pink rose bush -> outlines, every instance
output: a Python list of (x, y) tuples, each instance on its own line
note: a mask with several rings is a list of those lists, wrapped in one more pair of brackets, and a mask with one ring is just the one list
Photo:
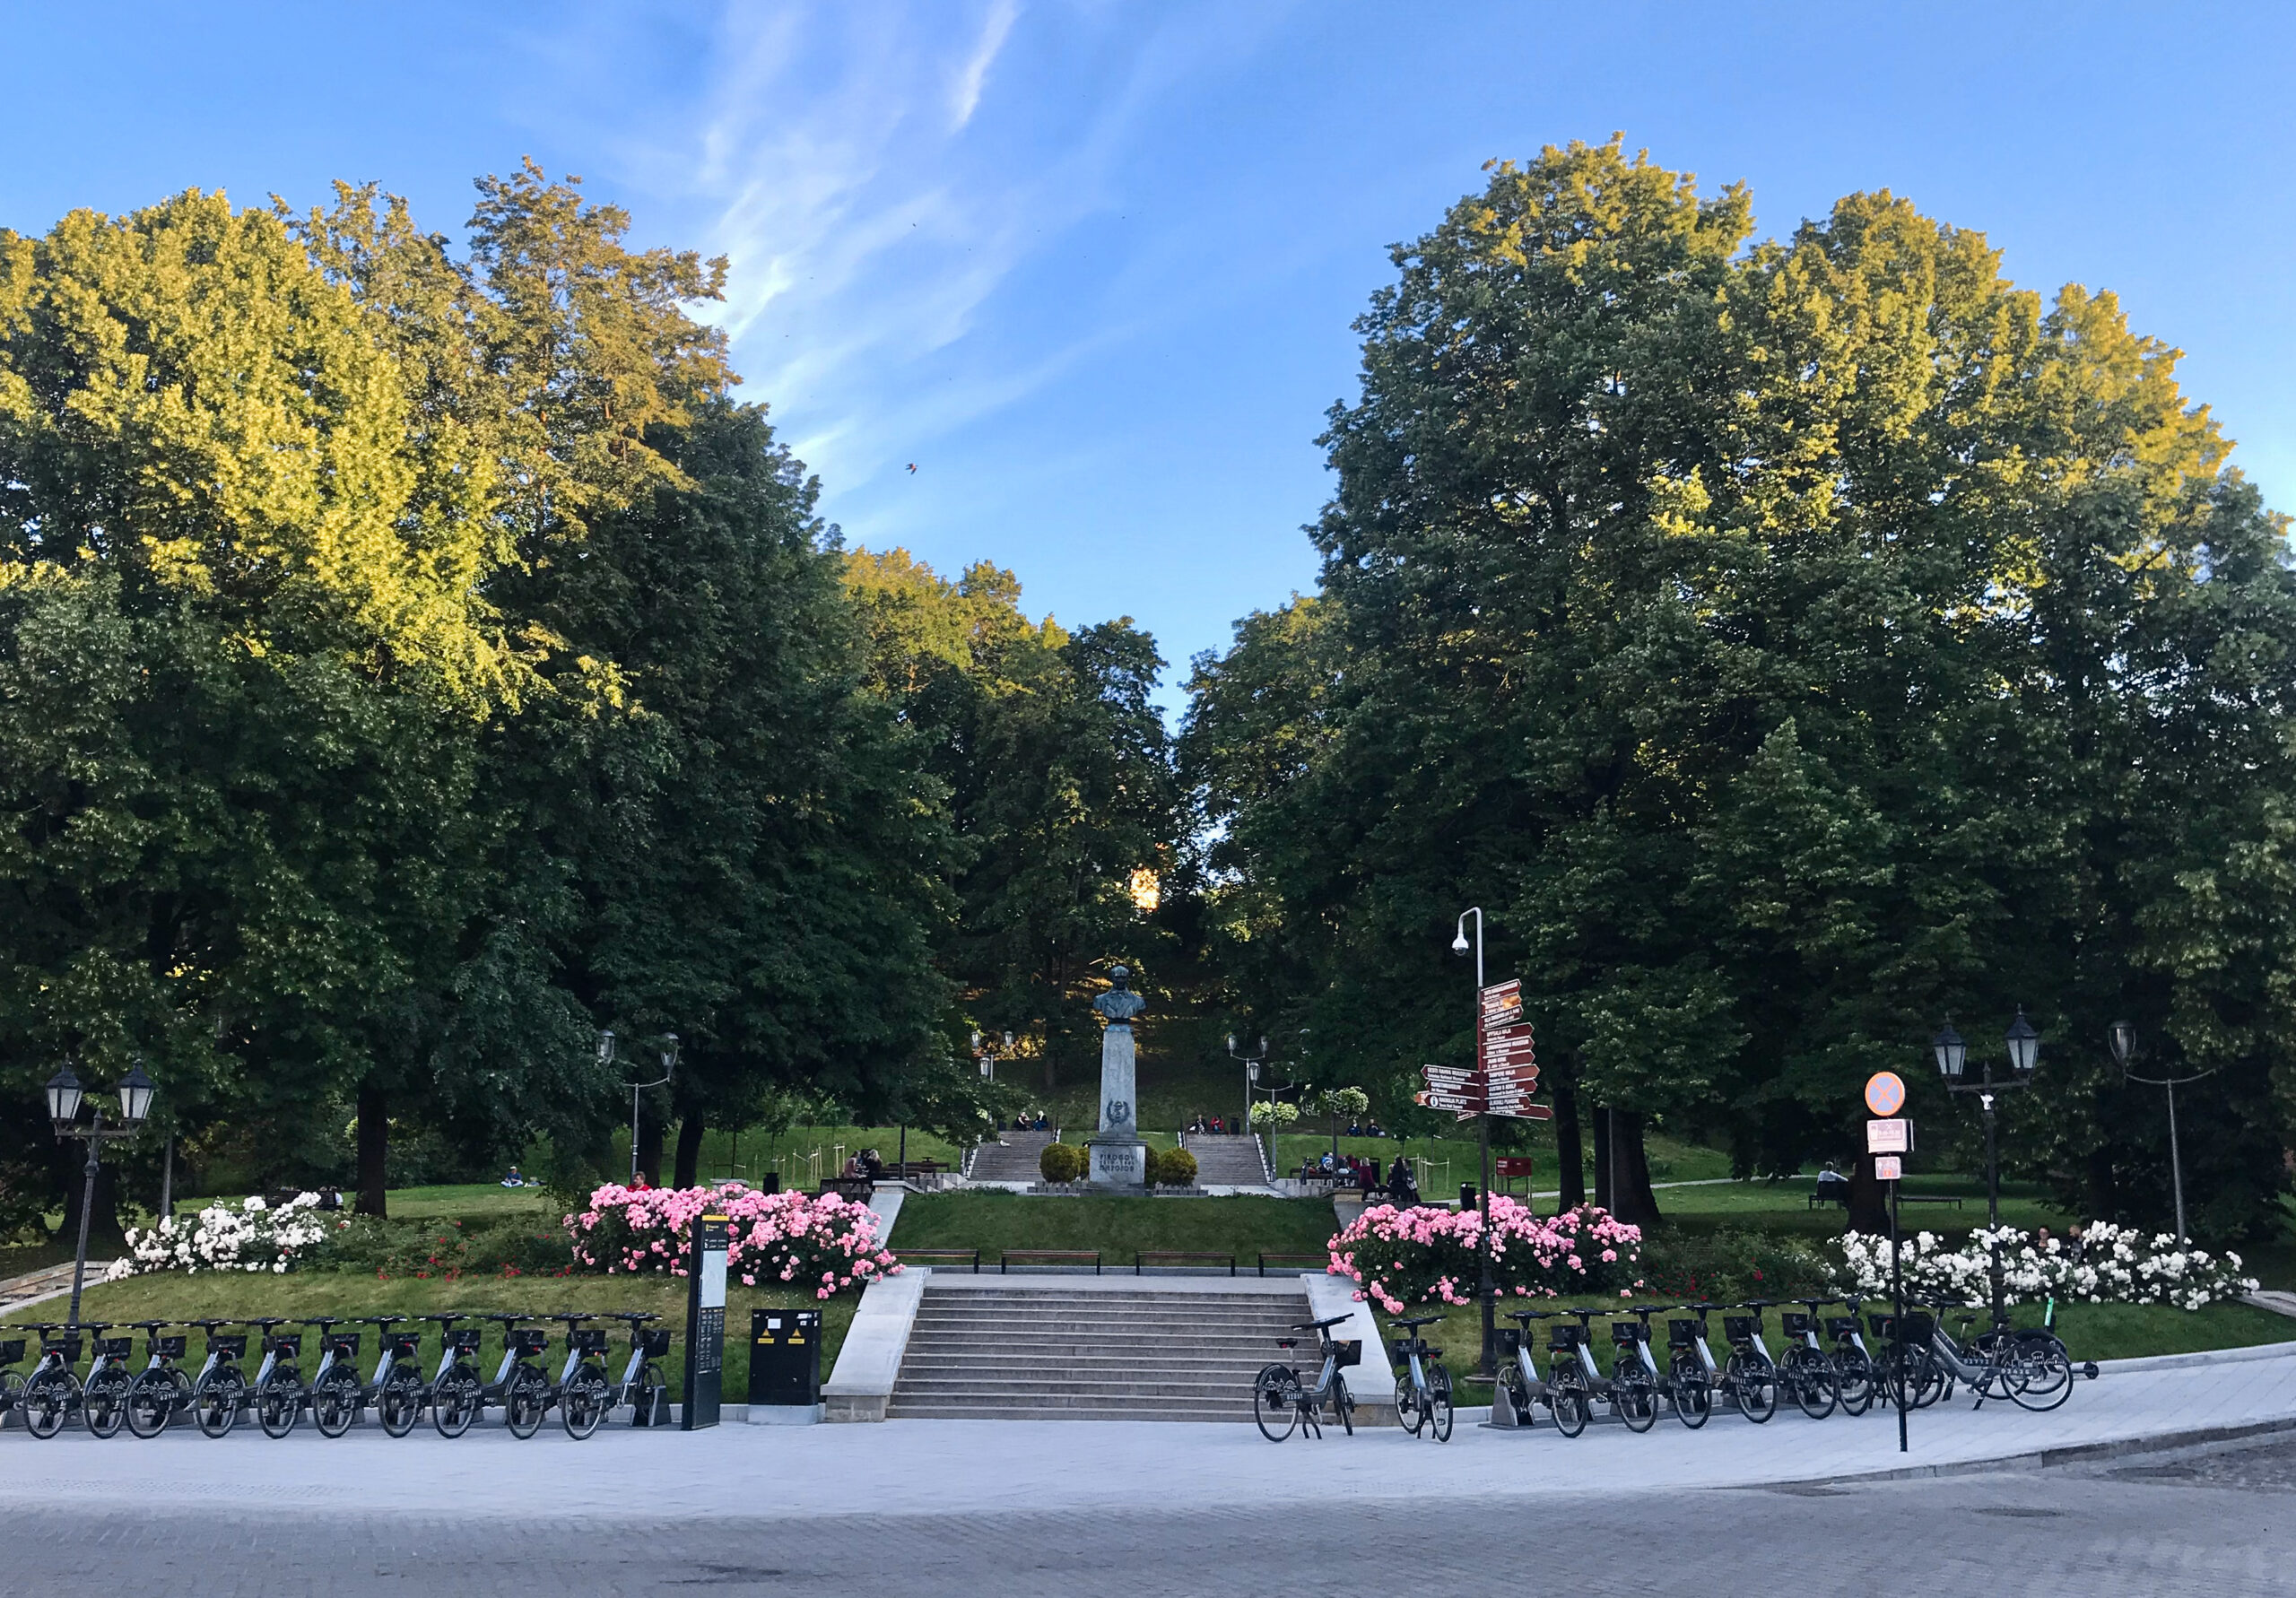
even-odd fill
[(804, 1287), (822, 1299), (902, 1269), (894, 1256), (881, 1246), (875, 1213), (865, 1204), (831, 1193), (814, 1196), (794, 1191), (769, 1194), (735, 1183), (715, 1188), (634, 1189), (610, 1183), (593, 1191), (587, 1209), (563, 1218), (576, 1259), (585, 1266), (613, 1272), (684, 1274), (693, 1218), (709, 1210), (728, 1217), (728, 1272), (746, 1285)]
[[(1369, 1207), (1329, 1242), (1329, 1272), (1358, 1282), (1356, 1296), (1392, 1314), (1431, 1300), (1457, 1306), (1472, 1303), (1480, 1277), (1484, 1224), (1481, 1212), (1423, 1206), (1403, 1209), (1382, 1203)], [(1627, 1289), (1632, 1285), (1642, 1239), (1639, 1229), (1616, 1220), (1599, 1207), (1587, 1206), (1551, 1218), (1539, 1218), (1518, 1200), (1497, 1194), (1491, 1196), (1491, 1251), (1494, 1281), (1502, 1295), (1554, 1297), (1599, 1289)]]

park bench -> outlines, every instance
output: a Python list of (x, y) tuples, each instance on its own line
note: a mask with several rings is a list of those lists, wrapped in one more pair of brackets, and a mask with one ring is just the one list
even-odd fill
[(1000, 1260), (1000, 1273), (1007, 1273), (1009, 1267), (1016, 1264), (1025, 1265), (1077, 1265), (1091, 1264), (1097, 1277), (1101, 1272), (1101, 1255), (1095, 1251), (1048, 1249), (1015, 1249), (1003, 1251)]
[(891, 1250), (902, 1264), (943, 1264), (952, 1266), (970, 1264), (975, 1274), (980, 1272), (981, 1251), (977, 1248), (915, 1248), (901, 1247)]
[(1225, 1264), (1231, 1278), (1236, 1272), (1236, 1260), (1234, 1255), (1203, 1251), (1159, 1250), (1142, 1250), (1135, 1253), (1135, 1275), (1144, 1273), (1145, 1267), (1151, 1261), (1189, 1265), (1212, 1265)]
[(1272, 1264), (1281, 1272), (1285, 1272), (1288, 1266), (1292, 1272), (1303, 1268), (1327, 1269), (1330, 1263), (1327, 1254), (1295, 1254), (1262, 1252), (1258, 1256), (1257, 1274), (1265, 1278)]
[(1938, 1194), (1900, 1194), (1897, 1202), (1902, 1205), (1926, 1204), (1949, 1205), (1960, 1210), (1964, 1201), (1961, 1195)]
[(874, 1183), (866, 1177), (837, 1177), (823, 1179), (819, 1191), (823, 1194), (833, 1194), (854, 1202), (867, 1203), (874, 1195)]
[(1813, 1210), (1830, 1204), (1839, 1205), (1847, 1209), (1848, 1184), (1827, 1184), (1808, 1194), (1807, 1209)]

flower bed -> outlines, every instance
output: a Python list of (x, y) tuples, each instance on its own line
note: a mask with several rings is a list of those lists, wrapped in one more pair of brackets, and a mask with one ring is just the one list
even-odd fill
[(587, 1208), (563, 1220), (576, 1258), (583, 1266), (613, 1272), (684, 1274), (692, 1219), (709, 1209), (728, 1218), (728, 1272), (746, 1285), (785, 1283), (809, 1290), (821, 1299), (902, 1269), (877, 1238), (877, 1216), (867, 1205), (831, 1193), (813, 1197), (796, 1191), (768, 1194), (735, 1183), (718, 1188), (631, 1189), (610, 1183), (593, 1191)]
[[(1330, 1272), (1357, 1281), (1356, 1298), (1370, 1300), (1389, 1314), (1425, 1302), (1471, 1303), (1480, 1277), (1484, 1223), (1480, 1211), (1380, 1204), (1371, 1206), (1329, 1241)], [(1642, 1233), (1591, 1205), (1543, 1220), (1513, 1198), (1492, 1195), (1490, 1251), (1494, 1281), (1502, 1295), (1552, 1297), (1593, 1290), (1631, 1291)]]
[[(2088, 1224), (2078, 1240), (2053, 1236), (2043, 1239), (2013, 1228), (1979, 1229), (1957, 1250), (1926, 1230), (1900, 1241), (1900, 1262), (1908, 1297), (1975, 1305), (1989, 1299), (1994, 1248), (1997, 1246), (2007, 1303), (2053, 1298), (2095, 1303), (2165, 1304), (2189, 1310), (2256, 1291), (2257, 1280), (2240, 1275), (2241, 1257), (2229, 1251), (2221, 1256), (2178, 1242), (2171, 1234), (2145, 1234), (2105, 1221)], [(1844, 1286), (1866, 1297), (1884, 1297), (1891, 1287), (1891, 1245), (1886, 1236), (1849, 1233), (1841, 1239)]]
[(195, 1274), (201, 1270), (284, 1272), (318, 1250), (347, 1221), (321, 1216), (318, 1194), (308, 1192), (275, 1207), (258, 1196), (247, 1198), (241, 1205), (210, 1204), (187, 1220), (165, 1217), (151, 1229), (129, 1228), (125, 1234), (128, 1253), (106, 1270), (108, 1281), (149, 1272), (174, 1269)]

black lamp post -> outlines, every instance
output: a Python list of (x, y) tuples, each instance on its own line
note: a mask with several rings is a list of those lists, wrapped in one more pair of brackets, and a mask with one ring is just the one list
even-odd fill
[[(656, 1079), (627, 1081), (625, 1084), (632, 1093), (631, 1160), (631, 1182), (634, 1186), (639, 1172), (639, 1154), (640, 1098), (644, 1090), (666, 1085), (672, 1080), (681, 1048), (681, 1042), (676, 1033), (666, 1033), (662, 1036), (660, 1055), (663, 1074)], [(616, 1038), (612, 1029), (600, 1032), (597, 1056), (601, 1065), (612, 1064), (616, 1059)]]
[[(1486, 1114), (1478, 1116), (1480, 1152), (1478, 1202), (1482, 1220), (1479, 1295), (1481, 1302), (1482, 1355), (1479, 1370), (1487, 1377), (1496, 1371), (1495, 1290), (1492, 1263), (1489, 1192), (1491, 1175), (1490, 1116)], [(1477, 1067), (1482, 1067), (1482, 994), (1485, 981), (1483, 938), (1484, 916), (1481, 907), (1472, 907), (1459, 914), (1451, 951), (1463, 956), (1472, 949), (1474, 960), (1475, 990), (1473, 1012)], [(1466, 936), (1465, 925), (1468, 916), (1474, 916), (1476, 929), (1472, 946)], [(1615, 1163), (1613, 1159), (1613, 1190), (1615, 1186)]]
[(89, 1125), (78, 1124), (87, 1096), (67, 1061), (45, 1085), (53, 1129), (58, 1139), (75, 1138), (87, 1143), (83, 1203), (80, 1217), (68, 1324), (79, 1325), (91, 1213), (102, 1143), (135, 1136), (146, 1121), (155, 1088), (137, 1060), (118, 1085), (119, 1124), (107, 1127), (100, 1105), (94, 1107)]
[[(1231, 1058), (1244, 1066), (1246, 1084), (1245, 1114), (1239, 1130), (1252, 1135), (1249, 1121), (1255, 1087), (1260, 1077), (1262, 1062), (1267, 1057), (1268, 1047), (1265, 1035), (1258, 1038), (1256, 1052), (1238, 1053), (1236, 1034), (1226, 1035), (1226, 1046)], [(1274, 1150), (1275, 1125), (1271, 1119), (1270, 1133), (1270, 1150)], [(1275, 1168), (1272, 1153), (1266, 1168), (1272, 1171)]]
[(2122, 1068), (2126, 1081), (2165, 1087), (2167, 1091), (2169, 1130), (2171, 1151), (2172, 1177), (2178, 1238), (2180, 1247), (2187, 1239), (2186, 1212), (2182, 1187), (2179, 1136), (2174, 1088), (2213, 1074), (2214, 1068), (2182, 1076), (2147, 1078), (2135, 1076), (2128, 1068), (2136, 1050), (2136, 1032), (2133, 1024), (2124, 1020), (2111, 1023), (2109, 1040), (2116, 1061)]
[[(1999, 1227), (1996, 1119), (1995, 1099), (1998, 1093), (2029, 1086), (2037, 1065), (2039, 1038), (2021, 1007), (2005, 1037), (2012, 1075), (1996, 1082), (1988, 1061), (1981, 1065), (1981, 1080), (1975, 1083), (1963, 1083), (1967, 1052), (1965, 1044), (1949, 1022), (1933, 1040), (1935, 1056), (1949, 1093), (1977, 1093), (1986, 1128), (1989, 1230)], [(1993, 1319), (1996, 1329), (2006, 1323), (2005, 1285), (1996, 1243), (1990, 1249), (1993, 1258), (1991, 1279)]]

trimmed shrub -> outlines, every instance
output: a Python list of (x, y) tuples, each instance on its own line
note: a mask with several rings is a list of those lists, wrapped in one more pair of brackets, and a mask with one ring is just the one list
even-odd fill
[[(1470, 1304), (1483, 1257), (1483, 1220), (1478, 1211), (1375, 1204), (1330, 1240), (1330, 1272), (1358, 1282), (1357, 1298), (1367, 1298), (1389, 1314), (1422, 1303)], [(1591, 1205), (1549, 1218), (1537, 1218), (1515, 1199), (1495, 1194), (1491, 1197), (1492, 1264), (1495, 1284), (1503, 1296), (1551, 1296), (1613, 1288), (1626, 1297), (1639, 1281), (1640, 1230)]]
[(876, 1237), (877, 1217), (866, 1204), (830, 1193), (815, 1196), (791, 1190), (770, 1195), (733, 1182), (716, 1188), (631, 1190), (611, 1183), (594, 1191), (588, 1209), (563, 1218), (574, 1256), (584, 1266), (616, 1272), (684, 1274), (692, 1219), (706, 1210), (718, 1210), (729, 1218), (727, 1269), (745, 1285), (788, 1283), (823, 1298), (902, 1269)]
[(1040, 1153), (1039, 1168), (1043, 1179), (1048, 1183), (1059, 1184), (1072, 1183), (1080, 1179), (1087, 1168), (1086, 1151), (1077, 1146), (1056, 1142), (1047, 1146)]
[(1148, 1180), (1151, 1185), (1193, 1186), (1197, 1175), (1197, 1162), (1194, 1155), (1184, 1148), (1175, 1148), (1170, 1150), (1151, 1151), (1148, 1159)]

